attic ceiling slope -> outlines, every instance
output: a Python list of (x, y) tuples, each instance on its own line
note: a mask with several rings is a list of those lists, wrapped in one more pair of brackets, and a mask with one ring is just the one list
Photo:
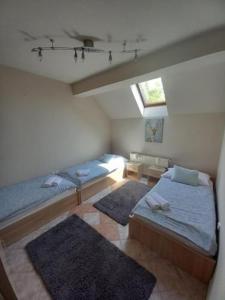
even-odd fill
[(112, 91), (107, 93), (103, 93), (95, 96), (95, 98), (98, 103), (109, 117), (111, 119), (117, 119), (136, 118), (140, 118), (143, 116), (142, 115), (135, 100), (131, 90), (128, 86), (124, 88)]
[[(55, 45), (59, 46), (66, 45), (73, 47), (81, 46), (81, 41), (76, 37), (83, 36), (93, 36), (97, 38), (95, 42), (96, 49), (106, 47), (116, 49), (121, 49), (123, 41), (127, 40), (127, 46), (132, 49), (132, 42), (138, 40), (143, 51), (141, 56), (196, 34), (224, 25), (225, 0), (172, 0), (168, 1), (162, 0), (116, 0), (112, 1), (94, 0), (68, 0), (60, 1), (50, 0), (46, 1), (42, 0), (6, 0), (0, 3), (0, 64), (23, 70), (69, 83), (77, 81), (110, 68), (108, 61), (108, 55), (104, 56), (97, 53), (90, 53), (84, 63), (80, 62), (80, 55), (78, 64), (74, 63), (72, 53), (48, 53), (41, 62), (31, 53), (31, 49), (43, 45), (49, 45), (48, 37), (52, 37), (55, 41)], [(113, 57), (112, 67), (133, 59), (133, 54), (127, 56), (119, 53)]]
[[(200, 58), (174, 66), (149, 74), (143, 81), (155, 78), (161, 77), (163, 84), (167, 106), (168, 115), (187, 114), (200, 114), (225, 113), (225, 99), (224, 101), (225, 89), (224, 79), (225, 71), (225, 51), (219, 53)], [(163, 112), (156, 111), (152, 108), (144, 110), (144, 116), (141, 115), (136, 102), (132, 94), (130, 85), (122, 87), (106, 92), (97, 94), (94, 96), (96, 100), (108, 116), (112, 119), (121, 119), (150, 117), (154, 116), (161, 117)]]
[(136, 62), (130, 62), (100, 73), (72, 84), (72, 88), (73, 94), (81, 94), (105, 86), (113, 84), (117, 82), (128, 80), (134, 77), (140, 76), (160, 69), (165, 68), (197, 58), (225, 50), (225, 27), (223, 27), (208, 31), (203, 33), (181, 41), (166, 47), (142, 57)]

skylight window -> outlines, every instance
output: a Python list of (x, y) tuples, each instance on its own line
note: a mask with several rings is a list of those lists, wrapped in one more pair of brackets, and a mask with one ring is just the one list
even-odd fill
[(137, 85), (138, 90), (140, 94), (141, 98), (143, 102), (144, 107), (166, 105), (165, 95), (164, 93), (163, 84), (161, 78), (157, 78), (151, 80), (139, 83)]

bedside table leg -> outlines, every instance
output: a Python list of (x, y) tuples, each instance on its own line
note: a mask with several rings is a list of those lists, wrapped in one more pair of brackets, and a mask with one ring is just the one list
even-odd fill
[(137, 177), (139, 181), (140, 180), (142, 175), (142, 173), (140, 169), (137, 173)]

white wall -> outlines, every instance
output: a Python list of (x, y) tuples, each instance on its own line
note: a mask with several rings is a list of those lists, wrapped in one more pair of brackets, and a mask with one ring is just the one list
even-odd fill
[(163, 143), (145, 143), (144, 136), (144, 120), (138, 119), (114, 120), (112, 122), (112, 147), (114, 152), (123, 155), (128, 156), (131, 151), (136, 151), (161, 156), (170, 157), (174, 163), (182, 165), (191, 168), (197, 168), (203, 171), (209, 172), (211, 175), (215, 175), (217, 167), (219, 156), (225, 121), (225, 114), (221, 113), (222, 114), (205, 114), (177, 115), (169, 116), (164, 119), (164, 130)]
[(215, 273), (209, 289), (207, 300), (220, 300), (225, 299), (225, 283), (224, 285), (225, 279), (225, 134), (224, 132), (223, 144), (221, 150), (217, 180), (217, 195), (218, 211), (219, 219), (221, 226), (219, 237), (219, 253), (217, 265)]
[(5, 185), (29, 178), (48, 173), (48, 172), (74, 164), (88, 159), (95, 158), (105, 152), (110, 151), (110, 122), (102, 110), (92, 98), (84, 99), (86, 98), (79, 99), (72, 96), (71, 90), (69, 85), (21, 71), (1, 66), (0, 69), (0, 139), (1, 143), (0, 148), (0, 185)]

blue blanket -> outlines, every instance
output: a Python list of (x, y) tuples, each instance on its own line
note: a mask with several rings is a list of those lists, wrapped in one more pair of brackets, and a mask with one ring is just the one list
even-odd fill
[[(63, 170), (64, 171), (70, 175), (72, 178), (73, 176), (76, 182), (77, 179), (77, 184), (81, 185), (92, 180), (105, 175), (109, 173), (108, 172), (107, 168), (104, 167), (100, 161), (96, 160), (91, 160), (93, 161), (88, 161), (82, 164), (79, 164)], [(77, 170), (79, 170), (80, 169), (89, 169), (90, 171), (89, 175), (80, 177), (76, 175)]]
[(157, 192), (159, 194), (170, 203), (170, 211), (152, 211), (147, 204), (144, 196), (137, 204), (133, 211), (134, 215), (140, 216), (175, 232), (191, 241), (204, 250), (210, 255), (215, 255), (217, 247), (216, 238), (216, 217), (214, 199), (214, 195), (211, 187), (207, 186), (192, 186), (174, 182), (166, 178), (161, 178), (157, 184), (149, 193)]
[[(87, 162), (70, 167), (59, 172), (56, 174), (68, 180), (70, 180), (78, 187), (82, 186), (82, 184), (84, 184), (98, 178), (102, 176), (104, 176), (112, 172), (120, 167), (124, 167), (124, 163), (125, 161), (123, 157), (119, 156), (113, 156), (115, 157), (109, 161), (111, 162), (105, 162), (98, 160), (87, 161)], [(76, 172), (81, 169), (86, 169), (90, 170), (89, 174), (86, 176), (77, 176)]]
[(21, 213), (30, 208), (34, 207), (38, 204), (42, 203), (63, 192), (70, 189), (75, 189), (75, 185), (69, 181), (63, 179), (59, 186), (56, 186), (48, 188), (42, 188), (41, 186), (49, 176), (44, 176), (29, 180), (12, 185), (0, 188), (0, 221), (3, 221), (9, 217), (15, 216), (19, 213)]

